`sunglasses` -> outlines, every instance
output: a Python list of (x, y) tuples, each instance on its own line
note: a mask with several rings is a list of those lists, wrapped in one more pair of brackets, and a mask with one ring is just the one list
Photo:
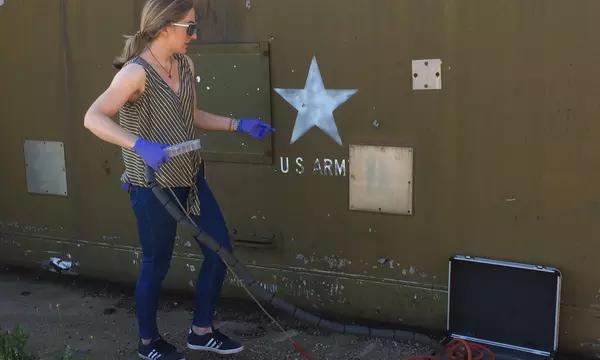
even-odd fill
[(196, 23), (172, 23), (173, 26), (184, 27), (186, 28), (186, 33), (188, 36), (192, 36), (196, 34), (198, 29), (198, 24)]

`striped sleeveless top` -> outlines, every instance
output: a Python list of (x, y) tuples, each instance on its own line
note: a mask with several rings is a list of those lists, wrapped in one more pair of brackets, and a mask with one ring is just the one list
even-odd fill
[[(149, 141), (171, 145), (180, 143), (194, 139), (193, 114), (195, 106), (193, 96), (193, 82), (191, 69), (187, 60), (182, 54), (175, 54), (174, 58), (178, 67), (180, 87), (177, 93), (167, 84), (153, 67), (140, 56), (130, 59), (127, 63), (135, 63), (144, 67), (146, 76), (144, 91), (135, 102), (126, 102), (119, 112), (119, 118), (120, 124), (124, 129)], [(172, 158), (156, 172), (156, 180), (163, 187), (190, 187), (190, 192), (187, 201), (186, 210), (197, 216), (200, 212), (198, 193), (195, 183), (195, 178), (202, 160), (196, 151)], [(125, 169), (120, 181), (142, 187), (148, 187), (144, 174), (145, 165), (139, 156), (129, 149), (122, 148), (122, 153)]]

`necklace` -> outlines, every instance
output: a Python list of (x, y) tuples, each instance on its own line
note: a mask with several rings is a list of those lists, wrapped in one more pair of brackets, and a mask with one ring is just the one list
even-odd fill
[(152, 56), (163, 70), (167, 73), (169, 78), (171, 79), (172, 77), (171, 72), (173, 63), (171, 59), (170, 63), (170, 67), (168, 71), (167, 70), (160, 62), (155, 56), (152, 51), (150, 47), (147, 47), (150, 52)]

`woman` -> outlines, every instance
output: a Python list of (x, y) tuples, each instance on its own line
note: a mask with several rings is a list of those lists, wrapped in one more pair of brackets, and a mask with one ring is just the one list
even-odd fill
[[(223, 246), (231, 250), (227, 229), (218, 205), (204, 179), (203, 165), (197, 153), (190, 153), (169, 160), (164, 148), (169, 145), (194, 139), (194, 126), (206, 130), (239, 131), (261, 140), (274, 129), (257, 119), (233, 119), (212, 114), (196, 109), (193, 62), (185, 54), (189, 42), (196, 39), (196, 16), (192, 0), (148, 0), (143, 9), (140, 30), (127, 39), (122, 55), (115, 59), (115, 65), (119, 70), (107, 90), (91, 105), (85, 116), (85, 126), (102, 140), (121, 146), (125, 167), (121, 181), (129, 191), (130, 201), (136, 217), (143, 258), (135, 292), (136, 308), (140, 338), (137, 351), (142, 359), (183, 360), (183, 354), (160, 337), (156, 321), (156, 315), (161, 284), (169, 268), (176, 230), (176, 223), (153, 195), (144, 176), (145, 165), (156, 169), (156, 178), (161, 186), (171, 188), (197, 224)], [(196, 286), (196, 300), (194, 316), (187, 340), (187, 348), (229, 354), (241, 352), (244, 347), (212, 327), (212, 318), (225, 276), (225, 266), (218, 256), (206, 248), (202, 248), (204, 260)], [(110, 119), (119, 112), (120, 126)]]

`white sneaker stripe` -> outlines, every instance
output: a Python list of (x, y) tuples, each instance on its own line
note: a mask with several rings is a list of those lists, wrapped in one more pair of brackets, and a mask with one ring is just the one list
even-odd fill
[(155, 349), (154, 349), (149, 353), (148, 358), (150, 358), (151, 360), (155, 360), (160, 358), (163, 356)]
[(211, 339), (207, 344), (206, 346), (208, 347), (212, 347), (212, 345), (215, 341), (214, 338), (211, 338)]

